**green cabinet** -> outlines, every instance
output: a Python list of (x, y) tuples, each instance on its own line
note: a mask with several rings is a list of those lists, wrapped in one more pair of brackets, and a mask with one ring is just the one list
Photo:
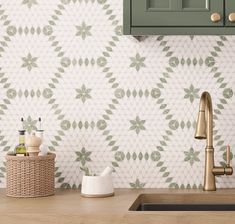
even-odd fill
[(169, 34), (205, 34), (209, 35), (218, 34), (235, 34), (235, 0), (124, 0), (124, 34), (138, 35)]

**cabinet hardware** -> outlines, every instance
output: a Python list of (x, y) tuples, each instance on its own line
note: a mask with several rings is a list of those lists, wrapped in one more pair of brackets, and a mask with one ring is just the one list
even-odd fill
[(211, 21), (215, 23), (219, 22), (221, 19), (221, 15), (218, 13), (216, 12), (212, 14), (211, 17)]
[(228, 17), (230, 22), (235, 22), (235, 13), (230, 13)]

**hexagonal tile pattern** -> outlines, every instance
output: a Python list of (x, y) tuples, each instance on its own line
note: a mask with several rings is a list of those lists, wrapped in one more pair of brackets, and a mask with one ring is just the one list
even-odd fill
[(36, 27), (48, 24), (48, 22), (55, 13), (56, 8), (57, 10), (57, 5), (61, 4), (59, 0), (39, 0), (41, 1), (35, 0), (14, 0), (10, 1), (5, 1), (1, 2), (2, 8), (4, 9), (5, 13), (8, 17), (9, 20), (14, 24), (20, 27)]
[(111, 161), (113, 156), (113, 152), (110, 149), (105, 140), (105, 137), (99, 129), (97, 128), (92, 129), (92, 128), (87, 129), (83, 128), (84, 129), (75, 128), (71, 126), (71, 127), (66, 130), (66, 134), (62, 137), (62, 141), (56, 150), (57, 158), (56, 158), (58, 170), (56, 172), (56, 183), (58, 187), (68, 186), (73, 187), (79, 187), (81, 181), (82, 175), (86, 174), (93, 175), (99, 175), (106, 166), (111, 166)]
[[(193, 123), (197, 118), (197, 113), (194, 112), (198, 110), (199, 106), (200, 97), (203, 91), (207, 91), (211, 93), (214, 105), (214, 109), (220, 103), (220, 99), (224, 99), (223, 93), (225, 88), (221, 86), (221, 82), (218, 82), (218, 78), (214, 75), (218, 72), (212, 72), (210, 67), (209, 67), (202, 61), (201, 66), (197, 60), (197, 64), (193, 65), (192, 62), (188, 65), (184, 64), (177, 58), (171, 58), (169, 63), (173, 63), (174, 60), (176, 64), (172, 67), (174, 68), (174, 73), (169, 73), (170, 77), (166, 79), (166, 83), (163, 83), (164, 87), (161, 97), (166, 98), (166, 103), (178, 122), (184, 121), (185, 123), (189, 122)], [(225, 76), (223, 82), (227, 82), (226, 78)]]
[(67, 1), (67, 3), (63, 5), (63, 9), (61, 9), (61, 15), (58, 16), (58, 22), (56, 19), (54, 29), (54, 34), (62, 47), (63, 51), (72, 58), (76, 57), (91, 58), (96, 57), (102, 54), (110, 44), (112, 38), (115, 34), (115, 25), (112, 25), (112, 19), (109, 14), (110, 10), (107, 4), (104, 4), (105, 1), (96, 1), (99, 2), (95, 4), (91, 1), (84, 1), (73, 3), (73, 1)]
[[(114, 98), (114, 91), (104, 73), (101, 71), (104, 69), (97, 65), (91, 65), (87, 67), (85, 65), (81, 66), (77, 65), (73, 66), (70, 62), (70, 59), (67, 59), (70, 65), (65, 65), (64, 71), (58, 79), (58, 83), (55, 84), (56, 87), (53, 91), (53, 96), (55, 99), (55, 104), (58, 104), (62, 111), (61, 113), (65, 115), (67, 118), (76, 120), (89, 121), (101, 119), (107, 108), (108, 104), (112, 103), (112, 98)], [(67, 58), (62, 58), (62, 65), (65, 60)]]
[[(235, 133), (234, 128), (235, 122), (234, 115), (235, 105), (234, 88), (235, 84), (234, 71), (234, 36), (157, 36), (141, 37), (138, 41), (135, 37), (122, 35), (122, 0), (11, 0), (0, 3), (0, 176), (0, 187), (5, 187), (5, 154), (13, 150), (17, 142), (17, 130), (21, 127), (20, 118), (24, 116), (24, 125), (29, 135), (38, 127), (38, 117), (42, 118), (46, 143), (51, 151), (57, 153), (55, 171), (56, 187), (65, 188), (79, 188), (83, 175), (99, 175), (106, 166), (113, 166), (114, 187), (147, 188), (201, 188), (203, 183), (205, 141), (194, 140), (195, 123), (201, 93), (206, 90), (210, 92), (213, 98), (215, 165), (224, 165), (226, 145), (230, 144), (232, 149), (231, 158), (234, 166)], [(235, 187), (234, 176), (216, 178), (218, 187)]]
[(2, 71), (7, 78), (7, 82), (10, 84), (9, 87), (17, 91), (23, 91), (27, 89), (30, 90), (34, 89), (36, 90), (46, 88), (56, 72), (58, 67), (60, 66), (60, 59), (57, 55), (47, 36), (43, 34), (30, 36), (31, 35), (20, 35), (15, 33), (11, 37), (11, 41), (7, 45), (2, 54), (0, 60)]
[(161, 75), (165, 70), (168, 64), (168, 57), (164, 57), (169, 49), (166, 52), (164, 49), (164, 42), (160, 38), (154, 37), (149, 37), (140, 42), (132, 37), (124, 37), (126, 36), (120, 38), (120, 40), (115, 48), (111, 54), (111, 57), (108, 57), (107, 62), (107, 66), (110, 67), (112, 73), (113, 73), (121, 87), (125, 89), (134, 89), (134, 88), (138, 89), (143, 88), (141, 89), (149, 88), (153, 87), (158, 81)]

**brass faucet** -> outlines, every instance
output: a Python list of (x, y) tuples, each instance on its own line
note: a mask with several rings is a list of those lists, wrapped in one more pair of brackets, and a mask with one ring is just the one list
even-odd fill
[(210, 94), (207, 92), (203, 92), (201, 96), (199, 110), (198, 118), (196, 128), (195, 138), (198, 139), (205, 139), (207, 140), (206, 144), (205, 153), (205, 162), (204, 181), (204, 185), (203, 190), (208, 191), (216, 191), (215, 176), (222, 175), (232, 175), (233, 171), (233, 169), (230, 165), (230, 148), (228, 145), (227, 150), (227, 161), (226, 166), (222, 167), (218, 167), (214, 165), (214, 159), (213, 136), (213, 115), (212, 102)]

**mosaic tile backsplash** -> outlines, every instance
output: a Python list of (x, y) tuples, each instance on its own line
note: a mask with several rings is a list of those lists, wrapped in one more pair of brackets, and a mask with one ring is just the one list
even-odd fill
[[(235, 152), (235, 99), (234, 95), (235, 79), (235, 36), (158, 36), (144, 37), (138, 42), (134, 37), (122, 35), (122, 0), (14, 0), (6, 1), (0, 0), (0, 175), (0, 187), (5, 187), (5, 154), (14, 148), (18, 141), (17, 131), (20, 127), (20, 118), (25, 117), (24, 125), (29, 134), (36, 130), (38, 117), (42, 117), (45, 134), (45, 140), (51, 151), (56, 152), (56, 187), (78, 188), (83, 174), (98, 174), (107, 166), (112, 166), (115, 170), (113, 175), (115, 187), (150, 188), (200, 188), (203, 182), (205, 141), (194, 140), (194, 130), (201, 93), (206, 90), (212, 94), (214, 110), (214, 140), (216, 164), (225, 164), (225, 151), (227, 143), (231, 145), (232, 152)], [(217, 177), (217, 187), (235, 187), (235, 177)]]

